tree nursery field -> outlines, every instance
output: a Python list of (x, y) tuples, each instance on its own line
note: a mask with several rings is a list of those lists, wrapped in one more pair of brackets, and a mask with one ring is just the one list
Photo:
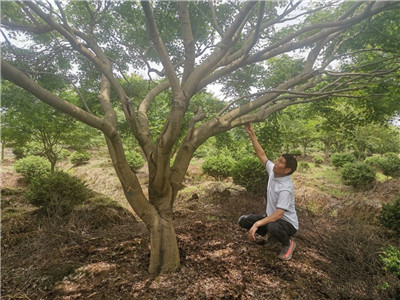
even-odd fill
[[(399, 114), (400, 42), (399, 31), (400, 1), (116, 1), (1, 1), (1, 145), (27, 160), (17, 162), (16, 171), (25, 169), (26, 180), (34, 179), (25, 196), (23, 186), (4, 186), (4, 293), (13, 297), (121, 298), (134, 297), (265, 298), (331, 297), (356, 298), (394, 295), (396, 283), (390, 278), (399, 274), (396, 259), (399, 251), (380, 225), (397, 232), (395, 224), (397, 204), (382, 209), (388, 217), (379, 222), (379, 210), (384, 201), (393, 201), (399, 197), (388, 186), (396, 182), (384, 176), (400, 177), (399, 130), (392, 125)], [(338, 179), (342, 172), (325, 166), (296, 175), (299, 210), (303, 226), (298, 235), (297, 261), (284, 264), (275, 261), (276, 252), (252, 245), (236, 224), (240, 214), (250, 211), (263, 211), (263, 200), (232, 185), (236, 174), (256, 183), (261, 178), (254, 171), (217, 174), (210, 169), (228, 161), (227, 157), (238, 164), (249, 152), (246, 133), (242, 128), (254, 123), (254, 132), (270, 157), (297, 149), (305, 156), (311, 148), (328, 158), (330, 154), (347, 154), (358, 161), (343, 168), (345, 185), (375, 184), (375, 166), (384, 172), (372, 191), (361, 193), (342, 187)], [(74, 165), (85, 161), (93, 142), (100, 138), (107, 156), (106, 160), (76, 168), (66, 165), (63, 173), (56, 171), (61, 160), (68, 154)], [(72, 173), (88, 180), (96, 194), (88, 191), (79, 179), (70, 177)], [(46, 173), (48, 163), (51, 175), (35, 179), (31, 173)], [(193, 172), (194, 165), (216, 180)], [(196, 160), (215, 154), (215, 162)], [(43, 208), (37, 211), (25, 204), (24, 197), (33, 205)], [(136, 169), (145, 160), (145, 171)], [(368, 156), (370, 166), (360, 162)], [(147, 275), (139, 264), (147, 265)], [(19, 266), (7, 262), (20, 262)]]
[[(338, 172), (329, 163), (317, 167), (312, 164), (310, 170), (299, 170), (292, 175), (295, 183), (297, 208), (301, 227), (295, 237), (297, 246), (292, 259), (286, 263), (277, 259), (280, 248), (272, 243), (262, 244), (260, 239), (255, 243), (248, 240), (246, 232), (237, 225), (237, 218), (246, 213), (262, 213), (265, 208), (264, 197), (251, 195), (241, 187), (233, 184), (230, 178), (218, 181), (203, 174), (201, 170), (201, 160), (194, 159), (185, 177), (185, 188), (179, 192), (175, 205), (174, 222), (180, 252), (181, 268), (173, 274), (149, 275), (148, 270), (150, 255), (149, 235), (143, 222), (139, 220), (122, 195), (111, 164), (104, 151), (96, 150), (88, 164), (74, 167), (63, 161), (62, 168), (85, 180), (93, 192), (89, 198), (70, 213), (51, 217), (28, 203), (24, 196), (27, 186), (14, 170), (14, 158), (8, 148), (1, 169), (2, 191), (1, 294), (4, 299), (394, 299), (400, 282), (398, 276), (386, 269), (381, 259), (384, 249), (391, 245), (399, 246), (399, 239), (378, 222), (382, 205), (393, 202), (400, 194), (400, 180), (382, 176), (369, 191), (357, 191), (340, 183)], [(145, 167), (136, 172), (146, 190)]]

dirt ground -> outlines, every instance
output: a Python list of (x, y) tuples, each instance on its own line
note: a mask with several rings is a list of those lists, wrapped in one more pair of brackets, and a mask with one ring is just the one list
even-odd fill
[[(277, 259), (280, 247), (271, 243), (263, 245), (249, 241), (245, 231), (236, 224), (239, 216), (246, 213), (261, 213), (266, 209), (263, 197), (250, 195), (229, 182), (194, 181), (195, 176), (188, 177), (188, 188), (181, 193), (175, 204), (175, 224), (181, 259), (181, 270), (173, 274), (150, 276), (147, 272), (149, 260), (149, 237), (144, 224), (125, 208), (109, 200), (104, 196), (98, 195), (66, 217), (48, 218), (27, 203), (23, 195), (26, 187), (11, 167), (12, 162), (5, 160), (2, 167), (1, 295), (3, 299), (394, 299), (395, 287), (400, 285), (400, 279), (383, 270), (379, 258), (382, 248), (399, 242), (379, 226), (377, 219), (381, 203), (389, 202), (400, 196), (400, 180), (390, 180), (377, 184), (372, 191), (356, 193), (342, 198), (325, 194), (316, 188), (321, 182), (309, 182), (304, 174), (298, 173), (295, 177), (297, 204), (301, 229), (295, 236), (297, 247), (291, 261), (284, 262)], [(385, 281), (390, 288), (383, 289)]]

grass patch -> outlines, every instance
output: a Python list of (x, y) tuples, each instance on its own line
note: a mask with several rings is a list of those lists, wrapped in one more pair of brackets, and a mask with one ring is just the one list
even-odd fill
[(313, 182), (313, 186), (318, 190), (333, 197), (337, 198), (341, 198), (345, 197), (350, 196), (352, 192), (348, 187), (344, 186), (341, 180), (340, 172), (337, 169), (327, 165), (321, 165), (317, 167), (312, 166), (309, 172), (303, 174), (307, 177), (306, 182)]
[(182, 197), (183, 198), (191, 198), (194, 193), (201, 193), (205, 191), (201, 189), (197, 186), (188, 186), (181, 190), (178, 195)]
[(308, 211), (309, 210), (312, 213), (318, 215), (320, 214), (322, 210), (322, 206), (318, 203), (313, 201), (309, 201), (311, 202), (308, 202), (306, 207)]
[(388, 180), (393, 179), (391, 176), (387, 176), (381, 173), (382, 172), (377, 172), (376, 175), (376, 179), (381, 182), (384, 182)]
[(327, 181), (327, 183), (336, 185), (340, 185), (342, 184), (340, 175), (339, 171), (336, 170), (328, 166), (323, 166), (320, 168), (312, 168), (312, 172), (309, 176), (314, 179)]
[(8, 207), (4, 209), (2, 209), (2, 215), (1, 213), (2, 220), (14, 219), (17, 220), (18, 218), (21, 219), (23, 218), (23, 214), (27, 211), (25, 209), (21, 208), (12, 207)]
[(330, 185), (322, 185), (318, 186), (318, 188), (319, 190), (328, 194), (332, 196), (333, 197), (340, 198), (345, 197), (351, 195), (351, 192), (349, 191), (343, 190), (343, 188), (339, 186), (339, 187), (334, 186)]

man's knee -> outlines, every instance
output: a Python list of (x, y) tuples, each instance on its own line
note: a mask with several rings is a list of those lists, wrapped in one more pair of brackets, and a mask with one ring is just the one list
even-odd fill
[(267, 225), (268, 229), (268, 232), (270, 232), (270, 234), (276, 236), (274, 235), (278, 235), (280, 234), (282, 230), (280, 228), (278, 223), (276, 222), (272, 222)]
[(252, 215), (243, 215), (239, 218), (238, 222), (239, 226), (246, 229), (250, 229), (253, 225), (255, 221)]
[(246, 224), (248, 223), (247, 219), (247, 215), (243, 215), (238, 219), (238, 223), (241, 227), (246, 228)]

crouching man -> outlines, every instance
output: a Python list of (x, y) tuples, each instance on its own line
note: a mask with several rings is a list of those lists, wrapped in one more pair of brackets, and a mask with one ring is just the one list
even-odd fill
[(246, 124), (245, 128), (252, 142), (256, 155), (266, 169), (269, 175), (267, 190), (267, 200), (266, 215), (244, 215), (239, 218), (239, 225), (248, 230), (248, 236), (250, 240), (255, 241), (255, 233), (264, 236), (268, 234), (278, 240), (282, 245), (282, 249), (278, 257), (283, 260), (290, 260), (296, 245), (291, 237), (296, 233), (299, 227), (297, 214), (295, 208), (294, 186), (290, 176), (297, 168), (297, 161), (291, 154), (283, 154), (276, 163), (270, 161), (259, 143), (251, 124)]

